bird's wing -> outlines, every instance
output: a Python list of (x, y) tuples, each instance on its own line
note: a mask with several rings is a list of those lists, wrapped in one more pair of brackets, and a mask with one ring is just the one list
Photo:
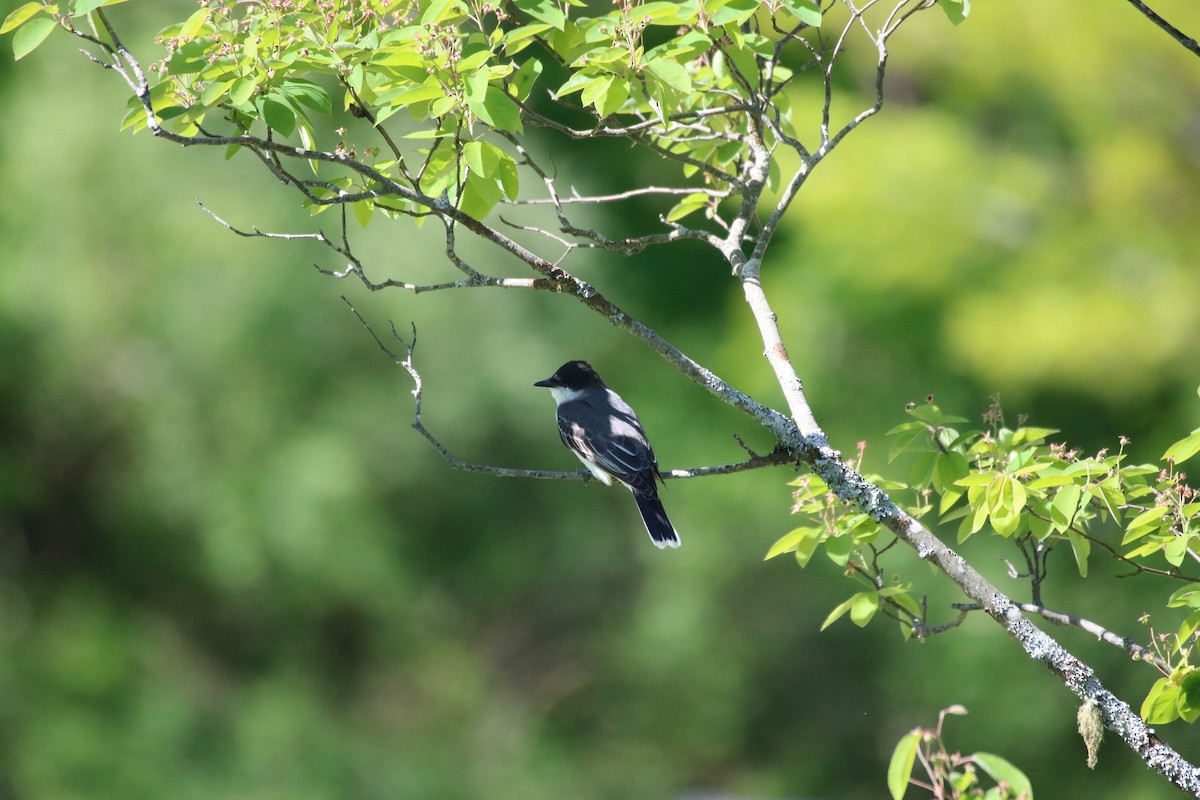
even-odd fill
[(610, 390), (606, 404), (597, 404), (585, 399), (565, 403), (558, 408), (560, 434), (565, 444), (582, 458), (595, 464), (635, 491), (643, 494), (656, 495), (654, 482), (657, 472), (656, 459), (639, 421), (631, 408)]

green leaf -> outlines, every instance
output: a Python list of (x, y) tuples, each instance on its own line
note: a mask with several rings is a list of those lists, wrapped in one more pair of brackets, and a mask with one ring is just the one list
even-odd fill
[(441, 23), (450, 19), (456, 15), (462, 15), (462, 4), (457, 0), (433, 0), (426, 7), (421, 17), (421, 23), (427, 25)]
[(75, 15), (83, 15), (89, 13), (97, 8), (114, 5), (126, 2), (126, 0), (75, 0), (72, 13)]
[(753, 15), (758, 8), (758, 0), (704, 0), (704, 7), (711, 17), (711, 25), (724, 26), (728, 24), (739, 26)]
[(820, 27), (822, 20), (822, 13), (817, 3), (812, 0), (783, 0), (783, 7), (785, 8), (800, 21), (814, 27)]
[(543, 69), (542, 62), (534, 58), (529, 58), (511, 76), (508, 81), (508, 86), (517, 100), (524, 101), (528, 99), (538, 78), (541, 74)]
[(629, 96), (629, 85), (627, 81), (618, 77), (611, 86), (602, 101), (596, 105), (598, 113), (603, 117), (616, 113), (625, 103)]
[(890, 760), (887, 773), (887, 783), (889, 791), (893, 800), (902, 800), (910, 780), (917, 752), (922, 736), (920, 730), (912, 730), (898, 742)]
[(234, 81), (215, 81), (209, 85), (201, 95), (200, 99), (200, 103), (205, 106), (211, 106), (218, 102), (223, 95), (229, 90)]
[(1195, 608), (1200, 608), (1200, 587), (1196, 587), (1190, 585), (1179, 588), (1171, 595), (1166, 604), (1167, 607), (1178, 607), (1185, 606)]
[(1163, 549), (1163, 554), (1168, 563), (1178, 568), (1182, 563), (1187, 554), (1192, 537), (1186, 536), (1175, 536), (1168, 541)]
[(1169, 677), (1163, 677), (1156, 681), (1141, 706), (1140, 715), (1144, 721), (1150, 724), (1165, 724), (1173, 721), (1179, 717), (1178, 705), (1177, 701), (1179, 690)]
[(964, 487), (981, 486), (991, 485), (998, 477), (996, 472), (985, 471), (972, 473), (961, 478), (955, 481), (956, 485)]
[(1043, 441), (1047, 437), (1060, 432), (1058, 429), (1043, 428), (1037, 427), (1026, 427), (1018, 429), (1014, 434), (1013, 441), (1014, 444), (1037, 444)]
[(56, 26), (55, 19), (43, 16), (32, 19), (19, 28), (14, 36), (12, 45), (15, 60), (19, 60), (37, 48), (47, 37)]
[[(503, 37), (502, 44), (507, 55), (514, 55), (522, 50), (534, 41), (537, 36), (554, 26), (544, 23), (533, 23), (508, 31)], [(535, 59), (531, 59), (525, 63), (541, 63)]]
[(677, 26), (689, 24), (697, 18), (696, 3), (685, 3), (667, 2), (663, 0), (652, 0), (637, 6), (637, 15), (642, 18), (648, 18), (649, 24), (671, 26)]
[(1074, 481), (1073, 477), (1055, 471), (1041, 476), (1031, 481), (1027, 484), (1027, 489), (1034, 490), (1061, 486)]
[(1079, 508), (1079, 504), (1082, 494), (1082, 488), (1077, 484), (1072, 483), (1063, 486), (1056, 494), (1051, 503), (1051, 515), (1053, 524), (1058, 531), (1064, 531), (1072, 524)]
[(683, 218), (697, 210), (705, 207), (708, 202), (708, 196), (702, 193), (693, 193), (686, 196), (668, 211), (665, 218), (668, 222), (675, 221)]
[(306, 106), (321, 114), (328, 115), (332, 114), (332, 104), (331, 99), (325, 89), (312, 81), (296, 78), (288, 78), (283, 81), (278, 90), (281, 94), (290, 99)]
[(808, 527), (799, 527), (786, 534), (774, 543), (768, 551), (763, 560), (768, 560), (784, 553), (793, 551), (804, 539), (820, 534), (819, 529)]
[(503, 197), (503, 193), (497, 181), (480, 176), (474, 173), (469, 173), (465, 182), (459, 208), (465, 213), (477, 219), (482, 219)]
[(242, 77), (235, 80), (230, 90), (229, 95), (230, 103), (236, 106), (245, 107), (252, 96), (256, 88), (256, 83), (252, 78), (246, 77)]
[(516, 0), (515, 5), (517, 9), (540, 21), (548, 24), (559, 30), (564, 30), (566, 18), (558, 3), (554, 0)]
[(839, 618), (849, 611), (862, 593), (857, 593), (834, 608), (826, 618), (822, 624), (820, 630), (824, 630)]
[(977, 752), (972, 755), (972, 759), (998, 783), (1002, 782), (1008, 784), (1013, 795), (1026, 794), (1029, 800), (1033, 800), (1033, 794), (1031, 784), (1027, 776), (1018, 768), (1006, 759), (995, 754), (983, 752)]
[(1200, 670), (1193, 669), (1184, 674), (1180, 680), (1177, 701), (1180, 718), (1189, 723), (1195, 722), (1200, 716)]
[(672, 88), (685, 93), (690, 91), (692, 86), (691, 77), (683, 66), (671, 59), (659, 58), (648, 62), (646, 66), (653, 75)]
[(1162, 456), (1163, 460), (1170, 459), (1176, 463), (1180, 463), (1189, 459), (1198, 452), (1200, 452), (1200, 429), (1196, 429), (1185, 438), (1173, 444)]
[(957, 25), (963, 22), (970, 13), (970, 0), (938, 0), (938, 3), (943, 10), (947, 17), (953, 24)]
[(850, 611), (851, 620), (859, 627), (865, 627), (877, 612), (879, 605), (879, 594), (872, 592), (864, 592), (857, 595), (852, 604)]
[(0, 25), (0, 35), (5, 34), (25, 23), (28, 20), (45, 8), (40, 2), (28, 2), (12, 11), (5, 19), (2, 25)]
[(1163, 549), (1166, 543), (1161, 537), (1154, 537), (1149, 541), (1130, 551), (1124, 554), (1124, 557), (1128, 559), (1138, 559), (1150, 555)]
[(914, 462), (909, 474), (909, 485), (915, 489), (924, 489), (932, 485), (936, 485), (934, 471), (936, 467), (937, 454), (930, 450), (921, 454)]
[(273, 92), (260, 99), (259, 108), (263, 118), (270, 127), (285, 137), (290, 136), (295, 129), (296, 119), (293, 110)]
[(213, 10), (211, 9), (202, 7), (192, 14), (182, 26), (178, 35), (181, 40), (192, 40), (205, 24)]
[(949, 487), (956, 484), (960, 480), (968, 475), (970, 471), (970, 466), (965, 456), (961, 452), (951, 451), (937, 457), (937, 461), (933, 484), (936, 489), (943, 492)]
[(602, 75), (593, 79), (583, 90), (580, 97), (580, 102), (586, 105), (598, 105), (597, 101), (602, 100), (613, 82), (614, 76), (608, 75)]
[(480, 120), (495, 129), (515, 133), (520, 133), (522, 129), (519, 109), (512, 99), (496, 86), (488, 85), (482, 100), (468, 96), (468, 105)]
[(375, 207), (373, 200), (365, 199), (353, 203), (352, 207), (355, 218), (362, 228), (366, 228), (368, 225), (374, 213)]
[(825, 539), (825, 551), (827, 556), (836, 564), (840, 567), (845, 567), (855, 546), (854, 537), (846, 533), (838, 536), (833, 536)]
[(1067, 531), (1068, 536), (1077, 565), (1080, 576), (1085, 578), (1087, 577), (1088, 557), (1090, 553), (1091, 542), (1087, 539), (1072, 529)]

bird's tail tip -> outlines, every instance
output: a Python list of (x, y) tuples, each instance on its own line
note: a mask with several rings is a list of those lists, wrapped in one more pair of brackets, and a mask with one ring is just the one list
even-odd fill
[(680, 547), (681, 543), (679, 536), (673, 529), (668, 535), (660, 535), (658, 538), (651, 534), (653, 544), (660, 549), (672, 549)]
[(677, 548), (681, 545), (680, 538), (666, 515), (665, 510), (660, 500), (655, 496), (640, 495), (635, 493), (637, 504), (647, 531), (654, 545), (660, 549)]

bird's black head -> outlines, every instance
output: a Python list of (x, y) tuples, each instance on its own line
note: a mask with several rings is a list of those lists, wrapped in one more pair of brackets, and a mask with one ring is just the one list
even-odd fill
[(577, 360), (569, 362), (560, 367), (550, 378), (536, 382), (535, 386), (550, 388), (562, 388), (572, 390), (578, 390), (596, 386), (604, 386), (603, 381), (591, 366), (586, 362)]

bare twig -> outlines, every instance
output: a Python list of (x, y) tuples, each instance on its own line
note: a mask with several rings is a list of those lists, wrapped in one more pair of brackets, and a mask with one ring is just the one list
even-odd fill
[(1200, 56), (1200, 45), (1194, 37), (1190, 37), (1172, 25), (1151, 9), (1141, 0), (1128, 0), (1131, 4), (1144, 16), (1174, 39), (1187, 50), (1195, 55)]
[[(1165, 675), (1171, 673), (1170, 665), (1150, 649), (1135, 642), (1131, 639), (1112, 632), (1096, 623), (1076, 615), (1053, 610), (1036, 603), (1014, 603), (1015, 607), (1026, 613), (1035, 614), (1057, 625), (1077, 628), (1095, 636), (1100, 640), (1125, 650), (1136, 660), (1148, 662)], [(982, 606), (977, 603), (956, 603), (951, 605), (963, 614), (971, 611), (982, 610)]]
[[(449, 465), (458, 470), (483, 473), (499, 477), (590, 481), (592, 477), (590, 470), (556, 471), (503, 467), (467, 461), (456, 457), (425, 425), (423, 419), (423, 399), (424, 379), (415, 364), (414, 353), (417, 340), (415, 324), (411, 325), (411, 336), (406, 339), (398, 333), (393, 322), (390, 326), (394, 339), (404, 347), (404, 356), (399, 355), (384, 343), (354, 305), (343, 295), (343, 300), (383, 353), (407, 372), (413, 381), (414, 417), (412, 427), (426, 439)], [(751, 454), (745, 462), (662, 471), (661, 477), (665, 479), (684, 479), (728, 474), (792, 463), (795, 458), (785, 450), (778, 449), (765, 455)]]

